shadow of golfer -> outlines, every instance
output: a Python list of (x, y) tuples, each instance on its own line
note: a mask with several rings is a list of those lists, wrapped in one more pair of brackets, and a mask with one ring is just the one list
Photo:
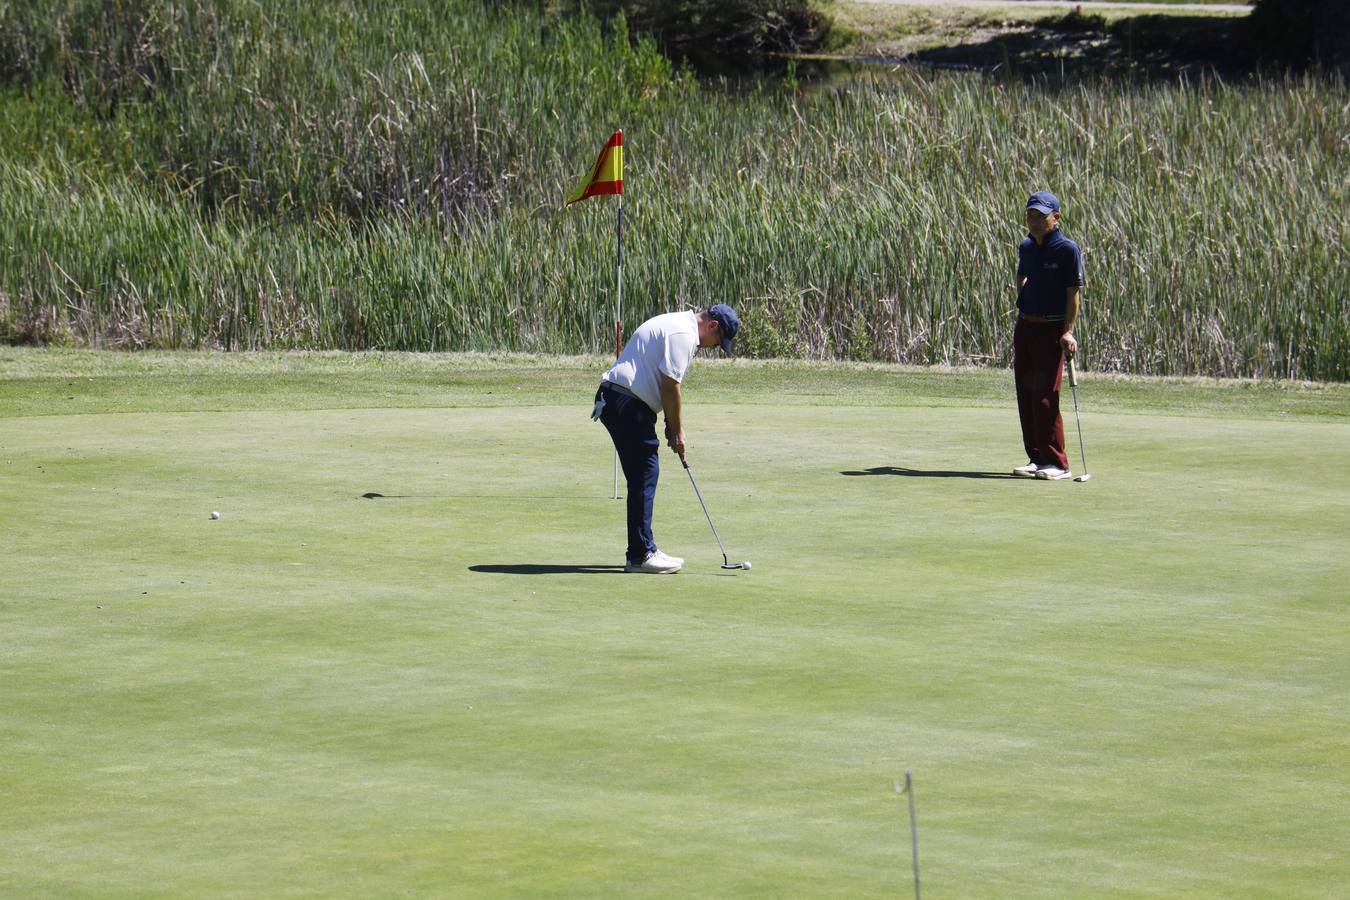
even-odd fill
[(1009, 473), (942, 470), (918, 470), (909, 468), (892, 466), (881, 466), (864, 470), (840, 471), (840, 475), (851, 476), (867, 476), (872, 475), (943, 478), (996, 479), (1010, 479), (1014, 477)]
[(490, 564), (468, 566), (470, 571), (485, 573), (521, 575), (572, 574), (623, 574), (624, 565), (574, 565), (552, 564)]
[(528, 503), (543, 501), (564, 501), (571, 502), (598, 499), (595, 494), (565, 496), (466, 494), (429, 494), (407, 495), (388, 495), (377, 492), (367, 492), (359, 495), (359, 499), (373, 500), (384, 499), (445, 500), (455, 501), (462, 500), (474, 500), (518, 501)]

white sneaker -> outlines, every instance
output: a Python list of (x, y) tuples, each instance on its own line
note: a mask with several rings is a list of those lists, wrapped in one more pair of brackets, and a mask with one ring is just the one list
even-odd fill
[(669, 557), (657, 550), (651, 553), (640, 563), (627, 562), (625, 566), (625, 573), (667, 574), (671, 574), (679, 571), (683, 564), (683, 560)]
[(682, 567), (685, 560), (683, 558), (675, 557), (658, 549), (654, 552), (653, 556), (661, 561), (665, 564), (672, 565), (678, 568)]
[(1071, 471), (1054, 466), (1042, 466), (1037, 469), (1035, 475), (1038, 479), (1049, 480), (1060, 480), (1073, 477)]
[(1035, 477), (1039, 468), (1038, 464), (1029, 461), (1026, 465), (1013, 468), (1011, 474), (1017, 477)]

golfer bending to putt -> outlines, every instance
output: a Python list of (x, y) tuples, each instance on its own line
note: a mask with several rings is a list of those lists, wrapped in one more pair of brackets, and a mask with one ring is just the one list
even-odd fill
[(626, 572), (660, 574), (676, 573), (683, 565), (683, 559), (666, 555), (656, 547), (652, 531), (652, 511), (659, 474), (659, 443), (655, 430), (658, 412), (664, 412), (667, 444), (684, 462), (685, 436), (682, 423), (681, 384), (698, 347), (718, 347), (730, 353), (741, 322), (733, 308), (720, 303), (703, 312), (686, 311), (659, 315), (644, 322), (628, 341), (614, 366), (603, 375), (596, 397), (592, 419), (602, 421), (613, 440), (627, 483), (627, 533)]
[(1019, 247), (1017, 274), (1019, 312), (1014, 331), (1013, 366), (1021, 430), (1028, 462), (1011, 470), (1014, 476), (1056, 480), (1072, 477), (1064, 447), (1063, 422), (1058, 408), (1065, 358), (1072, 359), (1078, 347), (1073, 332), (1080, 305), (1080, 288), (1085, 283), (1079, 246), (1059, 232), (1060, 202), (1051, 192), (1038, 191), (1029, 197), (1025, 213), (1028, 234)]

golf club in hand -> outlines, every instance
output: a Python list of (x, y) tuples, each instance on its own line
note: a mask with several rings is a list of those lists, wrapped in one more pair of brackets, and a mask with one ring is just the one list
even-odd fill
[(1087, 482), (1091, 477), (1087, 470), (1080, 415), (1076, 393), (1077, 379), (1074, 361), (1071, 356), (1068, 360), (1068, 371), (1073, 401), (1080, 448), (1080, 455), (1083, 466), (1083, 473), (1072, 480), (1076, 482)]
[(749, 561), (734, 564), (730, 563), (722, 543), (696, 483), (692, 470), (686, 460), (681, 456), (682, 464), (689, 477), (694, 490), (722, 554), (724, 562), (721, 568), (726, 569), (741, 569), (748, 570), (752, 568)]

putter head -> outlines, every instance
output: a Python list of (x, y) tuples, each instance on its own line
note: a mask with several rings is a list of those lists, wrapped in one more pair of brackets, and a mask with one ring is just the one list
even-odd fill
[(720, 567), (723, 569), (739, 570), (740, 569), (748, 569), (749, 565), (746, 563), (725, 563)]
[(1078, 476), (1073, 479), (1076, 482), (1085, 482), (1091, 479), (1091, 474), (1085, 474)]

